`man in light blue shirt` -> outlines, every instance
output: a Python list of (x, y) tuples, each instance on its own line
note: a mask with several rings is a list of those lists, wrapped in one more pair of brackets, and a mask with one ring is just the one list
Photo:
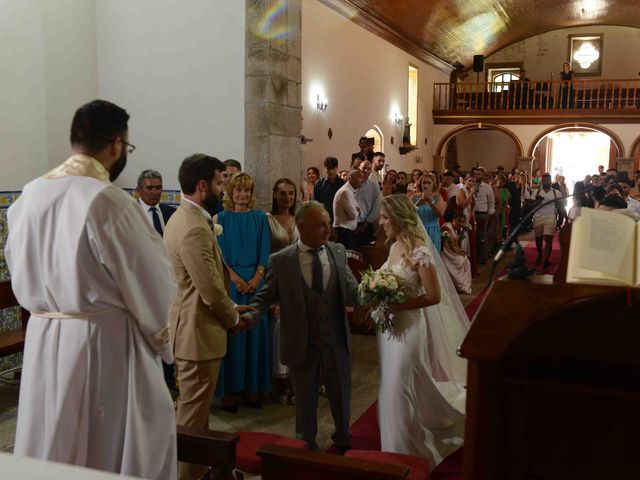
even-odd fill
[(368, 159), (361, 163), (359, 168), (363, 173), (363, 183), (356, 193), (356, 198), (360, 208), (360, 212), (356, 234), (361, 245), (365, 245), (374, 241), (378, 230), (378, 222), (380, 211), (380, 204), (382, 196), (378, 183), (372, 180), (370, 177), (372, 170), (372, 164)]

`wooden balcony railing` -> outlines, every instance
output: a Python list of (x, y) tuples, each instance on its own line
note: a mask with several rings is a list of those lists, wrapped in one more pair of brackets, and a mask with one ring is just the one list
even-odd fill
[(608, 79), (602, 80), (548, 81), (526, 81), (503, 83), (482, 82), (474, 83), (434, 83), (434, 111), (468, 111), (472, 113), (492, 111), (509, 112), (516, 114), (520, 111), (537, 111), (553, 109), (589, 110), (591, 112), (602, 110), (609, 111), (613, 110), (637, 113), (640, 109), (640, 79)]

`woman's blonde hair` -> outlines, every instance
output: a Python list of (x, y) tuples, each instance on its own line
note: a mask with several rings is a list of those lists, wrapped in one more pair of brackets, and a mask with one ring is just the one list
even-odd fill
[(254, 193), (254, 182), (251, 176), (245, 172), (239, 172), (234, 174), (228, 182), (225, 188), (225, 193), (223, 201), (224, 209), (232, 211), (235, 209), (235, 204), (233, 201), (233, 190), (238, 187), (243, 188), (251, 188), (251, 196), (248, 204), (248, 208), (251, 209), (255, 206), (256, 199)]
[[(408, 253), (413, 251), (418, 241), (426, 242), (426, 233), (417, 214), (416, 207), (406, 194), (393, 194), (382, 198), (381, 207), (385, 212), (395, 231), (402, 234), (402, 241), (406, 247)], [(388, 237), (386, 243), (388, 246), (397, 239), (393, 237)]]

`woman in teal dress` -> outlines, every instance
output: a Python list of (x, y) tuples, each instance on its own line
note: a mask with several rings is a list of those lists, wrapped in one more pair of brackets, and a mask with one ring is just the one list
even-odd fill
[(412, 199), (417, 208), (418, 215), (423, 223), (425, 228), (437, 251), (441, 252), (441, 237), (440, 218), (443, 216), (446, 209), (446, 202), (439, 193), (439, 184), (437, 176), (432, 173), (427, 173), (422, 176), (417, 184), (418, 192)]
[[(225, 189), (224, 204), (225, 210), (214, 217), (214, 222), (222, 226), (223, 230), (218, 241), (230, 275), (230, 296), (238, 305), (248, 305), (262, 284), (270, 252), (270, 230), (267, 216), (263, 211), (251, 209), (255, 203), (253, 179), (246, 173), (240, 172), (233, 176)], [(253, 408), (261, 408), (259, 395), (270, 391), (271, 383), (270, 334), (268, 317), (266, 313), (256, 327), (227, 337), (227, 353), (221, 363), (220, 374), (215, 396), (222, 397), (224, 409), (233, 413), (237, 412), (239, 399), (238, 394), (244, 393), (246, 404)]]

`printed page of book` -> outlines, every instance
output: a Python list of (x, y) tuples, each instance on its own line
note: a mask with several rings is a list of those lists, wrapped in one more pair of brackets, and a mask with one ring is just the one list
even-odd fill
[(630, 286), (635, 285), (636, 263), (636, 246), (637, 242), (636, 225), (634, 220), (616, 212), (594, 209), (582, 208), (580, 216), (573, 225), (569, 256), (567, 279), (567, 283), (583, 283), (607, 285)]

